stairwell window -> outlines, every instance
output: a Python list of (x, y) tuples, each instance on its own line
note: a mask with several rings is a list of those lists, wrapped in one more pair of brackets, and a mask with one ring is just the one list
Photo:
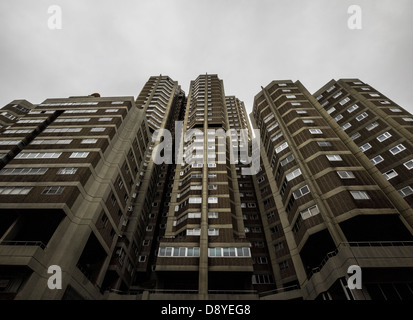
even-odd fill
[(309, 129), (309, 132), (312, 134), (322, 134), (322, 130), (320, 129)]
[(337, 173), (341, 179), (348, 179), (355, 178), (354, 173), (351, 171), (337, 171)]
[(355, 200), (366, 200), (370, 199), (370, 198), (367, 193), (368, 192), (362, 191), (350, 191), (350, 192), (352, 196)]
[(340, 155), (326, 155), (327, 159), (330, 161), (342, 161), (342, 159)]
[(293, 192), (293, 195), (295, 199), (298, 199), (307, 194), (310, 193), (309, 187), (306, 185), (297, 190)]
[(305, 220), (320, 213), (319, 209), (317, 205), (313, 205), (301, 211), (300, 212), (301, 217), (304, 221)]
[(302, 174), (300, 168), (297, 169), (287, 174), (286, 177), (287, 181), (290, 181), (299, 176)]

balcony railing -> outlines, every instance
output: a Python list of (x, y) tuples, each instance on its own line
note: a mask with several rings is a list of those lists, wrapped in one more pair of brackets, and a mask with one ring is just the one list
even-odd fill
[(344, 242), (340, 243), (336, 249), (326, 254), (326, 255), (318, 266), (310, 270), (307, 275), (307, 279), (310, 279), (314, 273), (320, 272), (323, 267), (331, 257), (333, 257), (337, 255), (339, 251), (340, 246), (353, 247), (398, 247), (413, 246), (413, 241), (360, 241), (358, 242)]
[(17, 246), (38, 246), (43, 249), (47, 248), (46, 247), (46, 245), (41, 241), (2, 241), (0, 244), (0, 245)]
[(267, 291), (261, 292), (259, 294), (260, 297), (276, 294), (284, 292), (293, 291), (291, 290), (296, 290), (300, 289), (299, 285), (291, 285), (293, 286), (289, 286), (275, 289)]

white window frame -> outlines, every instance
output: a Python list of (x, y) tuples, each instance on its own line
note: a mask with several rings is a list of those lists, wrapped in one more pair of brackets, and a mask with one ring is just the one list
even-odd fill
[(349, 192), (352, 196), (354, 200), (370, 200), (370, 198), (366, 191), (358, 190), (353, 190)]

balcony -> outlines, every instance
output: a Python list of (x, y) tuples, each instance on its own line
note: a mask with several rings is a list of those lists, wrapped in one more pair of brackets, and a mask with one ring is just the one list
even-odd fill
[(328, 253), (317, 267), (311, 269), (307, 274), (307, 278), (301, 285), (304, 291), (307, 291), (308, 299), (313, 299), (318, 296), (321, 292), (327, 291), (336, 280), (342, 277), (348, 277), (347, 271), (349, 266), (354, 265), (360, 266), (362, 270), (366, 268), (413, 268), (413, 241), (365, 241), (361, 242), (350, 242), (342, 243), (334, 250)]

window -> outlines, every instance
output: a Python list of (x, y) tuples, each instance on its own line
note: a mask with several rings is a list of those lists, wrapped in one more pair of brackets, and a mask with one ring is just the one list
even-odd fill
[(366, 192), (364, 191), (350, 191), (350, 192), (352, 196), (355, 200), (365, 200), (370, 199), (370, 198)]
[(267, 264), (268, 262), (268, 261), (267, 257), (263, 256), (259, 257), (257, 257), (257, 263), (260, 264)]
[(218, 197), (208, 197), (208, 203), (210, 203), (214, 204), (218, 203)]
[(37, 158), (46, 159), (54, 159), (59, 158), (62, 153), (63, 152), (47, 152), (35, 153), (27, 152), (24, 152), (20, 153), (14, 158), (19, 159), (39, 159)]
[(349, 101), (351, 100), (349, 99), (351, 98), (347, 97), (345, 98), (339, 102), (341, 104), (339, 105), (344, 105), (345, 104)]
[(279, 153), (288, 147), (288, 144), (289, 143), (285, 142), (283, 143), (275, 149), (275, 152), (278, 154)]
[(327, 159), (330, 161), (342, 161), (342, 159), (340, 155), (326, 155)]
[(305, 122), (306, 124), (309, 123), (314, 123), (314, 120), (310, 119), (304, 119), (302, 120), (304, 124)]
[(57, 173), (58, 174), (67, 174), (72, 175), (70, 174), (75, 174), (77, 170), (77, 168), (60, 168)]
[(377, 122), (372, 122), (372, 123), (366, 126), (366, 128), (369, 132), (370, 131), (375, 128), (379, 125)]
[(188, 203), (193, 204), (195, 203), (196, 204), (202, 203), (202, 198), (200, 197), (191, 197), (188, 199)]
[(293, 195), (295, 199), (301, 198), (303, 196), (309, 193), (310, 191), (307, 185), (304, 186), (297, 190), (293, 192)]
[(47, 140), (40, 139), (36, 139), (31, 142), (32, 145), (52, 144), (69, 144), (74, 140), (72, 139), (58, 139), (60, 140), (54, 139), (45, 139)]
[(74, 152), (68, 157), (71, 158), (86, 158), (88, 156), (89, 152)]
[(270, 132), (271, 131), (277, 127), (278, 127), (278, 123), (276, 122), (268, 128), (268, 132)]
[(393, 169), (392, 169), (384, 173), (383, 172), (383, 176), (387, 179), (385, 180), (389, 180), (397, 176), (398, 175), (396, 171)]
[(93, 144), (97, 142), (99, 140), (97, 139), (83, 139), (81, 142), (81, 144)]
[(118, 112), (119, 109), (106, 109), (105, 112), (109, 113), (110, 111), (110, 113), (113, 112)]
[(405, 117), (401, 119), (405, 120), (403, 121), (409, 122), (413, 122), (413, 118), (409, 117)]
[(68, 132), (69, 133), (79, 132), (83, 129), (81, 128), (48, 128), (43, 131), (45, 133), (64, 133)]
[(265, 119), (264, 118), (264, 123), (266, 123), (270, 121), (270, 120), (274, 118), (274, 114), (271, 114), (270, 116)]
[(410, 160), (404, 163), (404, 166), (409, 170), (411, 170), (413, 167), (413, 159)]
[(370, 93), (369, 95), (372, 97), (380, 97), (380, 95), (376, 93)]
[(369, 149), (373, 147), (368, 143), (367, 143), (365, 144), (361, 146), (360, 145), (360, 149), (363, 153), (364, 152)]
[(280, 270), (284, 270), (288, 268), (289, 267), (288, 262), (289, 261), (285, 260), (281, 262), (280, 261), (279, 266)]
[(374, 165), (375, 165), (385, 160), (384, 159), (381, 155), (379, 155), (375, 157), (370, 160), (373, 164)]
[(368, 114), (365, 112), (362, 113), (355, 118), (357, 119), (355, 120), (360, 121), (366, 118), (367, 116), (368, 118)]
[(113, 118), (111, 117), (102, 117), (104, 118), (99, 118), (98, 122), (99, 121), (112, 121)]
[(342, 95), (342, 92), (340, 91), (334, 95), (333, 98), (335, 99)]
[(213, 228), (209, 228), (208, 231), (208, 236), (218, 236), (219, 234), (219, 229)]
[(337, 122), (343, 118), (343, 115), (339, 114), (340, 115), (338, 115), (333, 119)]
[(22, 119), (24, 120), (20, 120), (15, 123), (40, 123), (46, 120), (44, 119)]
[(42, 192), (42, 194), (53, 195), (57, 195), (62, 193), (64, 189), (64, 187), (60, 186), (47, 186)]
[(31, 191), (32, 187), (0, 187), (0, 195), (26, 195)]
[(319, 209), (317, 205), (313, 205), (301, 211), (300, 212), (301, 217), (304, 221), (305, 220), (320, 213)]
[(299, 102), (291, 102), (291, 105), (294, 106), (301, 106), (301, 103)]
[(318, 141), (317, 144), (321, 147), (328, 147), (333, 145), (328, 141)]
[(186, 230), (186, 235), (189, 236), (200, 236), (201, 232), (201, 229), (199, 228), (190, 228)]
[(16, 145), (22, 142), (22, 140), (2, 140), (1, 142), (0, 140), (0, 145)]
[(300, 169), (299, 168), (287, 174), (286, 177), (287, 181), (290, 181), (295, 178), (301, 175), (302, 174)]
[(360, 107), (356, 104), (347, 109), (348, 114), (349, 113), (351, 113)]
[(334, 108), (336, 107), (333, 107), (327, 110), (328, 115), (329, 114), (333, 113), (336, 109)]
[(341, 179), (346, 179), (355, 178), (354, 174), (352, 173), (354, 172), (348, 171), (337, 171), (337, 173)]
[(6, 112), (2, 112), (1, 115), (5, 117), (11, 119), (9, 120), (13, 120), (17, 118), (11, 114)]
[(388, 132), (386, 132), (382, 134), (377, 137), (377, 139), (379, 142), (383, 142), (385, 140), (391, 137), (392, 135)]
[(395, 113), (402, 112), (402, 110), (398, 108), (390, 108), (390, 111)]
[(293, 161), (294, 160), (294, 156), (292, 154), (288, 156), (287, 157), (280, 161), (280, 165), (283, 166), (284, 166), (289, 163)]
[(144, 255), (140, 255), (138, 259), (139, 262), (145, 262), (146, 260), (146, 256)]
[(307, 114), (307, 111), (305, 110), (296, 110), (296, 113), (299, 114)]
[(412, 187), (408, 186), (399, 190), (398, 191), (401, 196), (404, 197), (411, 195), (413, 192), (413, 191)]
[(405, 145), (400, 144), (388, 150), (394, 155), (395, 155), (407, 149), (403, 146)]
[(208, 212), (208, 218), (210, 219), (214, 219), (218, 218), (218, 214), (219, 216), (218, 212)]
[(283, 133), (282, 132), (278, 132), (275, 136), (271, 138), (271, 141), (274, 142), (282, 136), (283, 136)]
[(274, 280), (272, 275), (266, 274), (255, 274), (253, 275), (252, 276), (252, 283), (255, 284), (270, 284), (274, 283)]
[(358, 132), (355, 133), (350, 137), (353, 141), (360, 137), (362, 135)]
[(349, 123), (347, 123), (343, 125), (342, 128), (344, 131), (351, 127), (351, 124)]
[(289, 99), (294, 99), (297, 97), (294, 95), (286, 95), (286, 98)]
[(0, 170), (0, 175), (42, 175), (49, 169), (47, 168), (4, 168)]
[(328, 93), (335, 89), (335, 86), (333, 85), (326, 90)]
[(82, 122), (86, 122), (90, 121), (90, 118), (59, 118), (54, 121), (55, 122)]
[(106, 128), (107, 127), (96, 127), (94, 128), (93, 128), (89, 131), (92, 132), (104, 132)]
[(7, 134), (17, 134), (26, 133), (30, 133), (34, 131), (33, 129), (23, 129), (15, 130), (9, 129), (11, 130), (6, 130), (2, 133)]
[(320, 129), (309, 129), (309, 132), (312, 134), (322, 134), (322, 130)]

